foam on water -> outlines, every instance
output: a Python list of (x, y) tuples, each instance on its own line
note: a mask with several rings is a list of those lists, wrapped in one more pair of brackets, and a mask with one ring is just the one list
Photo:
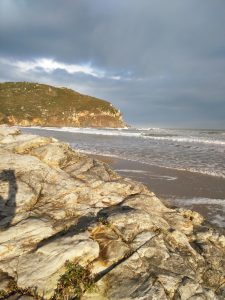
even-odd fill
[(197, 206), (201, 206), (201, 210), (203, 209), (204, 211), (204, 207), (206, 207), (206, 211), (207, 219), (213, 224), (219, 227), (224, 228), (225, 226), (225, 199), (221, 199), (201, 198), (190, 198), (192, 199), (183, 198), (179, 199), (177, 198), (175, 199), (170, 199), (169, 201), (173, 203), (175, 205), (182, 207), (186, 207), (192, 209), (197, 210)]
[(200, 143), (220, 145), (225, 145), (225, 141), (219, 140), (212, 140), (200, 138), (188, 137), (174, 137), (173, 135), (161, 136), (144, 135), (141, 137), (146, 138), (147, 138), (155, 140), (164, 140), (176, 142), (185, 143)]
[(178, 178), (173, 176), (159, 175), (155, 175), (149, 172), (144, 170), (128, 169), (116, 169), (115, 171), (119, 172), (120, 173), (126, 173), (131, 174), (129, 173), (144, 174), (148, 174), (149, 177), (155, 179), (163, 179), (168, 181), (172, 181), (177, 179)]
[(141, 135), (140, 133), (132, 132), (126, 132), (127, 129), (121, 128), (113, 129), (103, 128), (105, 129), (86, 128), (65, 127), (58, 128), (52, 127), (51, 127), (29, 127), (35, 129), (39, 129), (55, 131), (69, 132), (76, 133), (93, 135), (97, 135), (114, 136), (125, 136), (136, 137), (140, 137)]
[(189, 198), (191, 199), (184, 198), (180, 198), (172, 199), (172, 202), (177, 204), (181, 204), (182, 202), (182, 206), (199, 205), (210, 205), (215, 206), (213, 205), (222, 206), (224, 209), (225, 207), (225, 199), (218, 199), (206, 198), (196, 197), (194, 198)]
[[(148, 159), (144, 159), (144, 158), (137, 155), (130, 156), (123, 152), (116, 154), (110, 151), (100, 151), (96, 149), (94, 149), (91, 151), (84, 149), (79, 149), (79, 151), (83, 153), (88, 154), (102, 155), (108, 157), (113, 157), (115, 158), (128, 160), (134, 162), (141, 162), (141, 163), (153, 166), (158, 166), (163, 167), (169, 169), (175, 169), (181, 171), (187, 171), (195, 173), (198, 173), (206, 175), (218, 177), (225, 178), (225, 170), (224, 165), (221, 165), (220, 168), (216, 167), (215, 168), (211, 165), (207, 164), (204, 166), (197, 165), (194, 161), (191, 163), (195, 164), (195, 167), (191, 167), (187, 164), (192, 162), (190, 161), (186, 162), (187, 166), (182, 166), (182, 163), (184, 164), (184, 162), (179, 162), (181, 161), (175, 162), (175, 161), (171, 163), (170, 161), (166, 160), (164, 162), (163, 157), (161, 160), (156, 158), (151, 160), (147, 158)], [(78, 149), (77, 144), (72, 144), (72, 148)], [(132, 170), (129, 171), (132, 172)]]
[(225, 177), (225, 131), (219, 130), (195, 130), (173, 129), (147, 128), (139, 128), (113, 129), (105, 128), (101, 129), (91, 128), (82, 128), (64, 127), (60, 128), (48, 127), (43, 128), (39, 127), (33, 127), (33, 129), (24, 129), (32, 132), (42, 130), (41, 134), (45, 133), (51, 135), (58, 136), (71, 144), (75, 148), (83, 152), (101, 155), (111, 156), (163, 167), (200, 173), (214, 176)]
[[(225, 145), (225, 141), (224, 137), (225, 133), (223, 132), (220, 133), (222, 139), (214, 139), (208, 136), (210, 138), (199, 136), (200, 135), (194, 136), (188, 136), (188, 131), (186, 130), (165, 129), (155, 128), (138, 129), (134, 128), (115, 128), (117, 129), (109, 128), (100, 129), (92, 128), (88, 128), (66, 127), (46, 127), (34, 126), (29, 128), (38, 129), (55, 131), (70, 132), (75, 133), (95, 135), (116, 136), (134, 137), (138, 137), (146, 139), (161, 140), (171, 141), (183, 143), (201, 143), (212, 144)], [(214, 134), (218, 134), (215, 130)], [(190, 130), (190, 132), (194, 132)]]
[(130, 173), (138, 173), (147, 174), (148, 172), (143, 170), (129, 169), (116, 169), (115, 171), (119, 172)]

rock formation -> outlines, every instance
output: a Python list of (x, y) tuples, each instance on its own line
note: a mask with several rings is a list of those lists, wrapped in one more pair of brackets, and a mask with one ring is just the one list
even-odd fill
[(18, 129), (1, 125), (0, 130), (0, 293), (3, 299), (103, 299), (162, 299), (192, 300), (209, 299), (225, 299), (225, 237), (206, 225), (202, 217), (198, 213), (184, 209), (172, 209), (165, 206), (154, 194), (141, 184), (119, 176), (104, 163), (72, 150), (69, 146), (54, 139), (20, 133)]
[(117, 109), (110, 103), (106, 101), (78, 93), (70, 89), (64, 88), (58, 88), (51, 86), (42, 84), (23, 82), (11, 82), (6, 83), (0, 83), (0, 124), (7, 123), (12, 125), (29, 126), (54, 126), (58, 127), (62, 126), (85, 127), (110, 127), (112, 128), (125, 127), (120, 111)]

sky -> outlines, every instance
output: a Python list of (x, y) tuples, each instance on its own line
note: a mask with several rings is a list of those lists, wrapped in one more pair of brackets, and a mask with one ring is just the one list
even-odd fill
[(11, 81), (30, 81), (68, 87), (82, 93), (98, 97), (109, 101), (122, 111), (125, 121), (133, 126), (146, 127), (214, 128), (225, 129), (225, 0), (57, 0), (0, 0), (0, 82)]

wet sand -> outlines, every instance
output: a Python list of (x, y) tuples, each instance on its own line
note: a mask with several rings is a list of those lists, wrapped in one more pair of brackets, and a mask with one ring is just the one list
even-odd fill
[(200, 174), (191, 172), (165, 168), (117, 158), (94, 155), (92, 156), (105, 162), (121, 175), (143, 183), (161, 199), (166, 204), (172, 207), (184, 207), (192, 209), (202, 214), (213, 225), (221, 227), (225, 232), (225, 179), (223, 178)]

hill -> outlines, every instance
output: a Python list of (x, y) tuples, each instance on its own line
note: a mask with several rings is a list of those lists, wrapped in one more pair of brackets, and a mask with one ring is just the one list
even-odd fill
[(63, 126), (86, 127), (109, 127), (116, 128), (125, 126), (120, 111), (117, 109), (109, 102), (79, 93), (67, 88), (59, 88), (43, 84), (23, 82), (8, 82), (6, 83), (0, 83), (0, 123), (5, 123), (13, 125), (28, 126)]

